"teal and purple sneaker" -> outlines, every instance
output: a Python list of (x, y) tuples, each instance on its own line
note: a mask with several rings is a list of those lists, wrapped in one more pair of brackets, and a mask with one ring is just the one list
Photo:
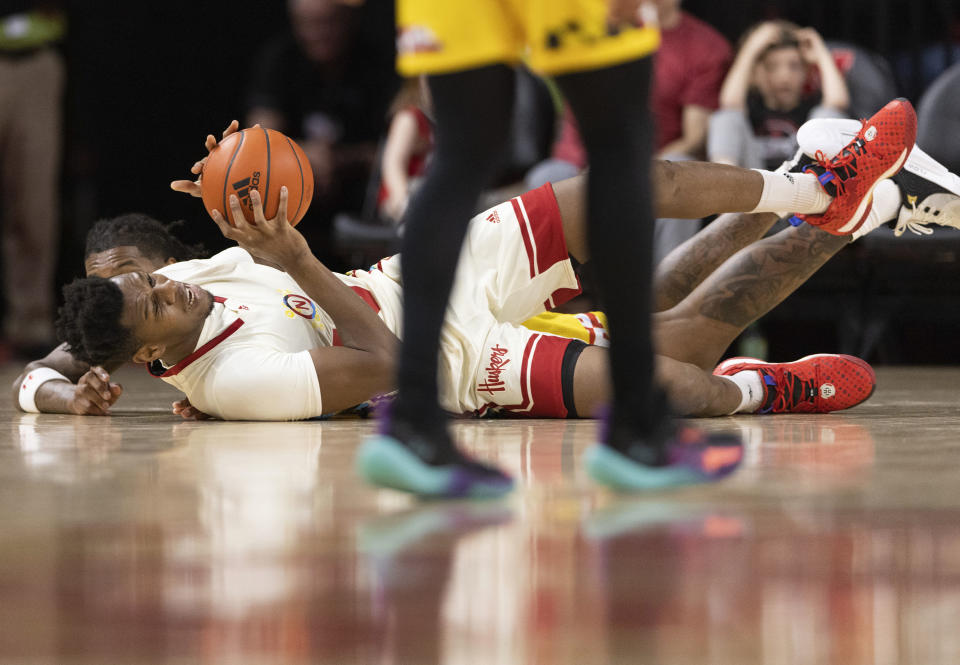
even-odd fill
[(584, 455), (584, 464), (589, 474), (597, 483), (618, 491), (652, 491), (687, 485), (715, 482), (733, 473), (743, 460), (743, 444), (739, 437), (725, 433), (710, 434), (694, 427), (680, 427), (658, 448), (638, 440), (623, 451), (606, 444), (597, 444), (589, 448)]
[(411, 430), (398, 437), (388, 409), (380, 416), (378, 433), (366, 437), (356, 454), (356, 467), (358, 474), (372, 484), (415, 494), (422, 497), (443, 498), (497, 498), (513, 490), (513, 480), (500, 470), (472, 460), (448, 443), (431, 442), (422, 435)]

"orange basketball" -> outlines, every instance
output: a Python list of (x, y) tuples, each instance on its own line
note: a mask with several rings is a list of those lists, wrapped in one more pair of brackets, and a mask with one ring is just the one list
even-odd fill
[(281, 186), (288, 188), (288, 202), (287, 219), (294, 226), (302, 219), (312, 200), (314, 184), (311, 167), (303, 150), (293, 141), (278, 131), (257, 127), (242, 130), (225, 138), (210, 153), (202, 171), (202, 200), (207, 211), (220, 210), (233, 225), (234, 221), (229, 205), (229, 196), (234, 193), (239, 198), (247, 222), (253, 222), (253, 208), (249, 193), (255, 188), (261, 196), (265, 217), (271, 220), (277, 213)]

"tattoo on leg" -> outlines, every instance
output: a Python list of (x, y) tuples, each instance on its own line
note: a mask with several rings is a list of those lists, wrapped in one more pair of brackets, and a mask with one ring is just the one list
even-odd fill
[(777, 218), (772, 215), (757, 215), (746, 213), (726, 221), (722, 217), (712, 223), (664, 259), (657, 268), (655, 280), (656, 311), (663, 311), (676, 305), (685, 298), (726, 260), (736, 252), (761, 238)]
[(849, 242), (849, 238), (831, 235), (804, 224), (795, 228), (790, 228), (745, 248), (726, 263), (710, 278), (708, 293), (699, 304), (698, 311), (705, 317), (743, 328), (767, 312), (787, 297), (828, 260)]

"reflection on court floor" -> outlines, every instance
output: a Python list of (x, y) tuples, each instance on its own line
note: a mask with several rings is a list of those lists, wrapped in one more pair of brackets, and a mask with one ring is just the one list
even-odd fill
[[(354, 449), (373, 423), (363, 420), (293, 423), (184, 423), (167, 412), (174, 393), (135, 369), (120, 372), (126, 391), (113, 418), (25, 415), (3, 405), (0, 445), (0, 663), (465, 663), (843, 663), (956, 662), (960, 656), (960, 500), (957, 488), (960, 370), (880, 370), (876, 395), (862, 407), (841, 414), (719, 418), (702, 422), (706, 427), (739, 431), (747, 443), (747, 466), (725, 484), (642, 497), (621, 497), (591, 486), (578, 461), (597, 431), (594, 421), (458, 421), (453, 428), (459, 441), (477, 455), (502, 465), (519, 479), (520, 490), (505, 502), (418, 502), (394, 492), (372, 490), (356, 480), (352, 469)], [(2, 378), (13, 382), (13, 368), (3, 368)]]

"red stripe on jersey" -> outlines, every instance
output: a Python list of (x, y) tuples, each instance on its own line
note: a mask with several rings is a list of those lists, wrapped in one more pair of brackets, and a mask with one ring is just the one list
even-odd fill
[(596, 329), (605, 329), (605, 327), (596, 315), (592, 312), (586, 312), (585, 314)]
[(537, 274), (544, 272), (556, 263), (569, 259), (563, 231), (561, 212), (550, 182), (521, 196), (522, 208), (530, 225), (537, 266)]
[(527, 378), (527, 367), (529, 360), (538, 340), (543, 336), (536, 333), (529, 338), (525, 347), (521, 362), (520, 380), (521, 388), (521, 402), (514, 405), (504, 405), (504, 409), (521, 412), (528, 410), (530, 406), (530, 398)]
[(148, 371), (153, 376), (160, 378), (175, 376), (184, 369), (227, 338), (239, 329), (244, 323), (242, 319), (237, 319), (216, 336), (190, 354), (175, 365), (162, 373), (155, 373), (151, 368), (151, 363), (146, 364)]
[(537, 273), (536, 266), (536, 259), (527, 220), (524, 215), (518, 199), (515, 198), (510, 200), (520, 229), (521, 235), (528, 258), (530, 278), (535, 277)]
[(544, 302), (544, 310), (549, 311), (569, 301), (582, 293), (582, 289), (579, 285), (579, 277), (578, 279), (578, 288), (560, 288), (551, 293), (550, 298)]
[(562, 371), (563, 358), (567, 347), (573, 340), (551, 335), (536, 335), (529, 340), (524, 353), (521, 375), (521, 387), (522, 401), (520, 405), (503, 407), (507, 410), (518, 415), (537, 418), (566, 418), (568, 413), (563, 400)]
[(550, 299), (553, 303), (553, 307), (557, 307), (567, 302), (582, 293), (582, 289), (579, 278), (577, 277), (577, 288), (559, 288), (552, 293)]
[(369, 290), (358, 286), (349, 286), (356, 293), (377, 313), (379, 313), (381, 308)]

